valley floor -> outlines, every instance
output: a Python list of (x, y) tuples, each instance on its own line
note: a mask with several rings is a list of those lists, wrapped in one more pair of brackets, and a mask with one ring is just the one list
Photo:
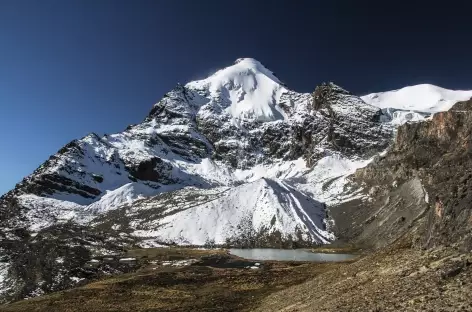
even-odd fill
[[(461, 253), (451, 248), (445, 248), (423, 251), (406, 248), (394, 248), (363, 257), (356, 261), (337, 263), (306, 263), (266, 261), (258, 263), (228, 255), (224, 250), (199, 250), (168, 248), (131, 251), (127, 255), (147, 264), (136, 272), (112, 277), (70, 290), (18, 302), (0, 307), (0, 311), (164, 311), (354, 311), (472, 311), (472, 300), (469, 295), (472, 290), (472, 255)], [(193, 265), (181, 266), (189, 263)]]

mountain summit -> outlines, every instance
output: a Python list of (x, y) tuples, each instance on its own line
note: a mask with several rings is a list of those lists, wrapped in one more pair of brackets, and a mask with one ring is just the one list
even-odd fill
[(233, 118), (237, 124), (239, 120), (247, 120), (270, 121), (287, 118), (284, 112), (279, 105), (281, 95), (287, 91), (273, 73), (262, 65), (259, 61), (249, 58), (240, 58), (233, 65), (218, 71), (214, 74), (206, 79), (190, 82), (185, 86), (188, 88), (205, 92), (211, 97), (221, 99), (222, 106), (221, 108)]

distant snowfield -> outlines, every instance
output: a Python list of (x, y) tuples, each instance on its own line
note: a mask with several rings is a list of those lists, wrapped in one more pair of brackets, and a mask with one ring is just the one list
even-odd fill
[[(207, 178), (214, 174), (214, 182), (220, 177), (225, 177), (220, 183), (227, 183), (226, 186), (207, 189), (197, 189), (193, 187), (184, 188), (172, 194), (173, 204), (162, 203), (158, 200), (135, 205), (129, 213), (131, 217), (138, 211), (149, 209), (164, 209), (166, 217), (150, 222), (139, 220), (131, 222), (131, 228), (134, 228), (133, 235), (147, 241), (146, 246), (152, 246), (154, 242), (183, 245), (223, 244), (263, 232), (267, 234), (280, 233), (283, 239), (295, 238), (301, 234), (301, 240), (328, 243), (334, 239), (333, 234), (326, 227), (326, 216), (323, 203), (330, 205), (359, 197), (355, 190), (344, 191), (348, 181), (347, 177), (358, 169), (368, 164), (371, 160), (352, 160), (335, 154), (323, 158), (312, 168), (306, 167), (304, 160), (282, 161), (269, 165), (258, 165), (251, 169), (230, 171), (223, 175), (216, 169), (221, 167), (208, 159), (201, 162), (205, 164), (195, 171)], [(192, 201), (187, 201), (188, 194), (192, 194)]]
[(472, 97), (472, 91), (452, 90), (445, 89), (440, 87), (428, 84), (419, 84), (421, 85), (410, 86), (397, 90), (368, 94), (360, 98), (367, 103), (380, 108), (392, 116), (392, 124), (399, 125), (409, 121), (419, 121), (423, 120), (428, 116), (435, 113), (449, 110), (456, 102), (468, 100)]

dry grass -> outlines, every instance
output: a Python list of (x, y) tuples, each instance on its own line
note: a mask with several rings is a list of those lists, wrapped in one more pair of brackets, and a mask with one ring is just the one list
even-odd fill
[(159, 267), (113, 277), (86, 285), (86, 286), (28, 300), (18, 302), (0, 307), (0, 311), (11, 312), (25, 311), (52, 312), (80, 312), (131, 311), (135, 312), (150, 311), (251, 311), (269, 294), (303, 282), (343, 264), (329, 263), (324, 264), (285, 262), (265, 262), (260, 269), (248, 269), (240, 266), (246, 262), (238, 258), (227, 255), (225, 250), (218, 251), (210, 257), (207, 256), (214, 251), (179, 248), (168, 248), (166, 249), (132, 250), (127, 252), (126, 256), (148, 259), (176, 260), (199, 257), (204, 257), (200, 264), (184, 267)]
[(472, 299), (470, 295), (472, 288), (472, 257), (469, 253), (465, 254), (451, 248), (443, 248), (424, 251), (405, 248), (400, 248), (377, 252), (353, 263), (342, 265), (311, 278), (305, 282), (272, 294), (262, 299), (261, 303), (254, 311), (265, 312), (281, 311), (288, 312), (317, 311), (356, 312), (373, 311), (443, 311), (447, 312), (462, 311), (472, 311)]
[(189, 248), (173, 247), (168, 248), (153, 248), (137, 249), (129, 250), (125, 253), (124, 257), (133, 257), (139, 260), (156, 260), (169, 261), (199, 258), (205, 256), (219, 254), (223, 255), (229, 253), (224, 249), (197, 249)]
[(358, 248), (359, 247), (352, 245), (344, 244), (339, 246), (333, 245), (322, 245), (314, 248), (306, 249), (309, 251), (316, 253), (329, 253), (348, 254), (362, 254), (367, 252), (363, 250)]

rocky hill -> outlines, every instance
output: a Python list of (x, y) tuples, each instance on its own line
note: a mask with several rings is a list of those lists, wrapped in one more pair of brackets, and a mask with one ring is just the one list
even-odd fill
[(338, 235), (349, 241), (354, 240), (366, 246), (381, 247), (389, 245), (399, 240), (408, 241), (419, 248), (428, 248), (442, 246), (452, 246), (468, 251), (472, 249), (472, 225), (470, 205), (471, 174), (470, 170), (471, 152), (471, 134), (472, 100), (457, 102), (449, 111), (436, 113), (432, 118), (424, 122), (403, 124), (398, 129), (393, 146), (383, 155), (378, 157), (366, 167), (358, 170), (352, 178), (352, 183), (363, 188), (366, 196), (364, 200), (346, 202), (332, 210), (337, 221)]

